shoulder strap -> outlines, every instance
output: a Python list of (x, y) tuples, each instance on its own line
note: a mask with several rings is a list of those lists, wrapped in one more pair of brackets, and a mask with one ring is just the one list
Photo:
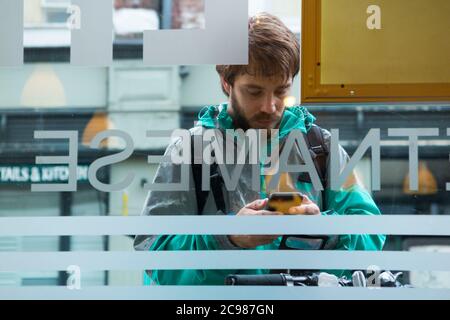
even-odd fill
[[(199, 215), (202, 215), (206, 204), (207, 199), (209, 195), (209, 190), (203, 191), (202, 188), (202, 164), (196, 164), (194, 160), (195, 136), (191, 134), (191, 164), (193, 175), (196, 197), (197, 206)], [(218, 166), (216, 162), (211, 165), (210, 178), (210, 189), (212, 190), (217, 209), (225, 213), (225, 202), (222, 189), (223, 181), (222, 177), (218, 174)]]
[(191, 150), (191, 165), (193, 176), (195, 189), (198, 214), (202, 214), (205, 206), (209, 191), (202, 191), (202, 164), (196, 164), (194, 160), (195, 160), (195, 152), (194, 154), (195, 146), (195, 135), (191, 135), (191, 142), (190, 146)]
[(308, 145), (311, 155), (320, 178), (324, 188), (327, 186), (327, 160), (329, 152), (328, 148), (326, 146), (322, 131), (320, 127), (316, 125), (312, 125), (309, 130), (305, 136), (305, 140)]

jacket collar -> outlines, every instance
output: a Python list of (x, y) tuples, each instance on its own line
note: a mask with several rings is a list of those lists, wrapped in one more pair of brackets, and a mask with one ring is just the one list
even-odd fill
[[(300, 106), (286, 107), (282, 118), (279, 130), (279, 138), (282, 138), (286, 136), (294, 129), (298, 129), (305, 133), (309, 130), (310, 126), (315, 122), (315, 117), (304, 107)], [(224, 130), (231, 129), (235, 129), (233, 125), (233, 120), (227, 111), (228, 105), (226, 102), (218, 106), (214, 105), (204, 107), (200, 112), (198, 117), (199, 121), (197, 126), (203, 126), (204, 128), (211, 129), (216, 128)]]

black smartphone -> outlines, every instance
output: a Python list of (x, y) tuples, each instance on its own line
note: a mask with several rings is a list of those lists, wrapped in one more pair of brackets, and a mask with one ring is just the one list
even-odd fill
[(303, 195), (299, 192), (275, 192), (270, 194), (268, 202), (266, 206), (266, 210), (280, 212), (284, 214), (289, 214), (289, 210), (291, 207), (300, 206), (303, 201)]

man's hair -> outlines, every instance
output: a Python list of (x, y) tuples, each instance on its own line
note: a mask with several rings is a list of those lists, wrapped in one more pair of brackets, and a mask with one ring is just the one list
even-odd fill
[[(285, 80), (293, 78), (299, 73), (300, 65), (300, 45), (296, 36), (284, 24), (279, 18), (267, 13), (262, 13), (250, 18), (248, 23), (249, 29), (249, 65), (219, 65), (215, 68), (219, 74), (228, 84), (233, 85), (237, 76), (247, 74), (258, 77), (264, 77), (281, 76)], [(224, 88), (222, 87), (224, 93), (228, 95)]]

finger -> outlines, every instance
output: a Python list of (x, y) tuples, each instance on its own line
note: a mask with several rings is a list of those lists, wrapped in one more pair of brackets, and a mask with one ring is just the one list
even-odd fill
[(312, 202), (307, 195), (303, 195), (302, 204), (308, 204), (312, 203)]
[(267, 198), (265, 199), (259, 199), (252, 202), (246, 205), (245, 207), (251, 209), (255, 210), (259, 210), (265, 207), (266, 204), (268, 200)]
[(300, 205), (302, 206), (297, 206), (289, 208), (288, 213), (288, 214), (293, 215), (305, 214), (304, 213), (305, 208), (304, 210), (305, 205)]
[(283, 215), (283, 213), (275, 211), (261, 210), (260, 210), (256, 212), (256, 215), (268, 216), (279, 215)]
[(317, 205), (313, 204), (309, 205), (306, 205), (303, 214), (308, 215), (318, 215), (320, 214), (320, 210)]
[(309, 205), (304, 205), (293, 207), (291, 207), (288, 211), (289, 214), (302, 215), (315, 215), (320, 214), (320, 209), (315, 204), (311, 204)]
[(250, 208), (246, 208), (246, 210), (245, 211), (240, 213), (240, 215), (251, 216), (272, 215), (274, 215), (275, 214), (271, 211), (263, 210), (257, 210)]

